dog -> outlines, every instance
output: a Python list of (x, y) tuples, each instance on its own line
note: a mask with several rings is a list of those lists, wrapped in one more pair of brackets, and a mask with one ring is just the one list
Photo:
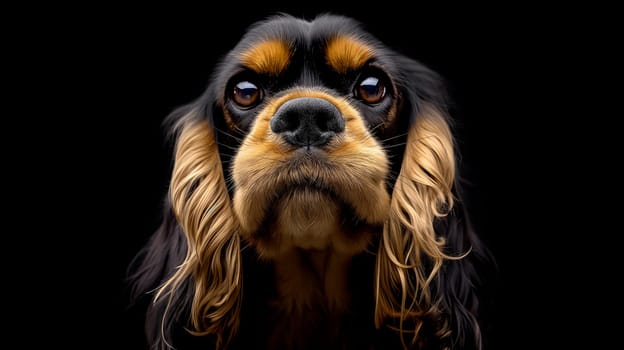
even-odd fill
[(485, 344), (481, 287), (485, 285), (481, 269), (494, 263), (492, 255), (472, 226), (461, 189), (456, 138), (443, 78), (422, 64), (387, 47), (352, 18), (334, 14), (322, 14), (309, 21), (281, 13), (254, 24), (215, 69), (205, 92), (196, 100), (175, 110), (164, 122), (173, 143), (173, 164), (162, 223), (131, 264), (130, 281), (135, 299), (150, 298), (145, 318), (146, 337), (152, 349), (479, 349)]

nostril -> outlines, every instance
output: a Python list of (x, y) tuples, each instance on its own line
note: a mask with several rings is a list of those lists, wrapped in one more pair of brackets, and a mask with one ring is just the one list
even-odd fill
[(316, 125), (320, 132), (332, 132), (339, 133), (343, 132), (345, 127), (344, 120), (341, 115), (325, 111), (317, 113), (315, 120)]
[(299, 114), (294, 111), (286, 111), (286, 112), (272, 118), (270, 123), (271, 129), (274, 133), (292, 132), (296, 131), (300, 126), (300, 118)]
[(321, 112), (316, 115), (316, 118), (314, 118), (314, 122), (319, 130), (319, 131), (324, 132), (329, 131), (328, 127), (328, 123), (329, 117), (326, 113)]

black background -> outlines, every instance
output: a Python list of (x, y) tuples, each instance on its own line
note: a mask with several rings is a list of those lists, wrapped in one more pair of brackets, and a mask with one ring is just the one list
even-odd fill
[[(452, 101), (463, 176), (470, 182), (467, 201), (476, 227), (497, 258), (501, 273), (495, 300), (495, 327), (490, 339), (491, 349), (526, 349), (574, 340), (567, 331), (553, 331), (553, 321), (575, 316), (574, 303), (563, 307), (561, 285), (579, 270), (580, 260), (554, 260), (553, 253), (565, 251), (571, 227), (562, 223), (577, 215), (573, 210), (562, 214), (556, 211), (569, 198), (558, 168), (569, 167), (575, 148), (555, 140), (555, 136), (568, 133), (570, 99), (560, 87), (573, 83), (570, 71), (561, 68), (568, 62), (570, 44), (579, 49), (580, 32), (552, 21), (566, 17), (565, 9), (468, 7), (408, 5), (384, 3), (348, 5), (299, 3), (287, 5), (231, 2), (220, 8), (171, 6), (56, 8), (54, 15), (39, 10), (31, 22), (40, 24), (35, 32), (17, 41), (15, 52), (28, 51), (23, 60), (28, 69), (17, 70), (20, 85), (29, 88), (26, 100), (16, 104), (21, 113), (37, 114), (39, 131), (24, 134), (38, 141), (35, 172), (24, 172), (34, 196), (23, 196), (19, 208), (34, 205), (38, 217), (19, 218), (21, 224), (37, 228), (42, 253), (61, 265), (45, 266), (29, 276), (47, 277), (45, 284), (29, 277), (28, 298), (35, 312), (19, 314), (19, 323), (49, 330), (50, 337), (39, 337), (27, 332), (20, 338), (25, 345), (38, 341), (78, 348), (144, 349), (141, 309), (130, 306), (124, 279), (129, 262), (160, 223), (162, 198), (166, 193), (171, 161), (170, 149), (166, 146), (161, 121), (175, 108), (200, 96), (218, 59), (234, 46), (249, 24), (281, 11), (311, 19), (319, 12), (345, 14), (362, 21), (364, 27), (389, 46), (424, 63), (446, 79)], [(43, 109), (30, 111), (29, 104), (36, 99)], [(31, 163), (30, 158), (16, 157), (18, 162)], [(14, 25), (12, 34), (23, 29)]]

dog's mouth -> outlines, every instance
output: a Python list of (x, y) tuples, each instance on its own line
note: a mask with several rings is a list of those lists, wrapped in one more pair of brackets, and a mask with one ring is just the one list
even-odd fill
[[(264, 219), (257, 233), (257, 237), (270, 236), (271, 232), (279, 214), (285, 210), (284, 206), (289, 206), (288, 209), (308, 214), (305, 220), (311, 222), (324, 220), (327, 218), (322, 216), (323, 207), (334, 207), (338, 212), (339, 221), (341, 232), (347, 235), (355, 234), (360, 231), (365, 227), (377, 228), (381, 227), (381, 223), (373, 223), (358, 215), (353, 205), (349, 203), (338, 193), (329, 186), (321, 182), (312, 180), (305, 182), (295, 182), (284, 188), (284, 190), (278, 193), (276, 198), (267, 209)], [(315, 214), (320, 216), (315, 217)]]
[[(325, 157), (323, 151), (295, 151), (290, 158), (271, 170), (266, 178), (272, 178), (270, 185), (256, 183), (256, 186), (248, 186), (243, 190), (248, 201), (252, 198), (263, 198), (256, 202), (254, 208), (260, 210), (257, 223), (243, 235), (267, 256), (276, 255), (290, 248), (296, 248), (322, 250), (330, 249), (349, 250), (348, 254), (365, 249), (373, 233), (381, 230), (385, 213), (380, 215), (386, 208), (381, 203), (388, 198), (382, 198), (368, 187), (361, 184), (368, 182), (364, 178), (355, 176)], [(363, 210), (375, 206), (375, 216)], [(262, 192), (270, 192), (265, 196), (256, 195)]]

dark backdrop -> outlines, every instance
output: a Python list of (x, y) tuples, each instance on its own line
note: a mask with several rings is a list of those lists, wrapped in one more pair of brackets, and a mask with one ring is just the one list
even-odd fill
[(58, 195), (62, 199), (69, 187), (77, 195), (70, 206), (54, 207), (66, 233), (54, 238), (79, 251), (79, 257), (61, 255), (64, 274), (78, 286), (65, 294), (53, 320), (45, 324), (56, 326), (56, 319), (71, 307), (71, 323), (64, 323), (56, 334), (67, 344), (76, 343), (81, 348), (144, 349), (141, 309), (130, 306), (124, 279), (129, 262), (160, 223), (162, 201), (167, 189), (171, 158), (160, 123), (176, 107), (191, 101), (202, 93), (215, 62), (233, 46), (251, 23), (279, 11), (310, 18), (322, 11), (353, 16), (383, 42), (431, 67), (446, 79), (454, 107), (463, 176), (469, 181), (468, 204), (476, 227), (500, 263), (501, 278), (497, 283), (491, 349), (529, 348), (553, 340), (547, 333), (552, 318), (560, 312), (549, 303), (560, 296), (536, 281), (545, 277), (554, 284), (563, 276), (557, 266), (545, 264), (549, 254), (545, 242), (557, 240), (558, 231), (548, 229), (548, 203), (561, 188), (553, 184), (546, 197), (537, 183), (557, 183), (553, 174), (535, 170), (537, 162), (557, 163), (563, 161), (554, 155), (560, 146), (543, 146), (553, 119), (561, 117), (551, 113), (554, 94), (550, 87), (557, 62), (549, 53), (560, 43), (557, 32), (548, 31), (550, 20), (534, 9), (514, 8), (469, 8), (381, 3), (324, 6), (301, 2), (285, 6), (231, 2), (220, 8), (154, 6), (81, 9), (60, 19), (51, 18), (53, 31), (42, 30), (42, 50), (52, 58), (43, 63), (51, 78), (42, 79), (47, 90), (54, 91), (58, 81), (70, 86), (53, 102), (63, 116), (48, 124), (77, 131), (55, 134), (53, 141), (62, 149), (54, 154), (56, 167), (70, 166), (74, 171), (61, 179), (63, 187)]

